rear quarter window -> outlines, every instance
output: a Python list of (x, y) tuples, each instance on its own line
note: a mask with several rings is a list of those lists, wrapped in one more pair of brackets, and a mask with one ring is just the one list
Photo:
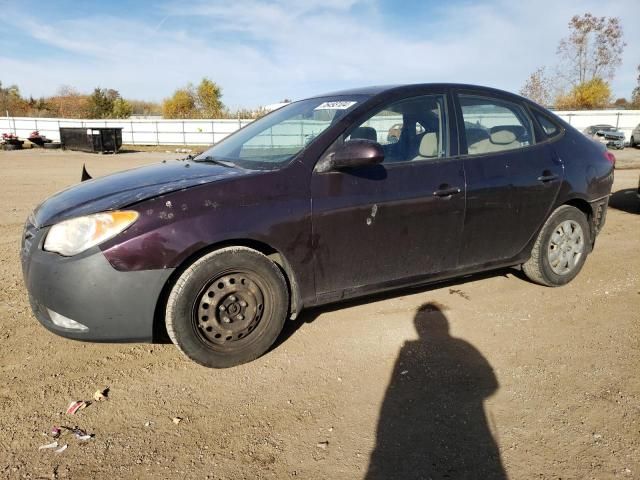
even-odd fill
[(534, 114), (535, 117), (544, 132), (548, 138), (552, 138), (558, 135), (561, 131), (559, 125), (552, 120), (546, 115), (540, 112), (535, 111)]

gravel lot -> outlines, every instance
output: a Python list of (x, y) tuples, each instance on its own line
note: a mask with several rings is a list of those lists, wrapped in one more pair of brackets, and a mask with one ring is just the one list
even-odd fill
[[(517, 270), (504, 270), (438, 285), (305, 312), (299, 320), (288, 324), (279, 344), (267, 355), (248, 365), (220, 371), (204, 369), (183, 358), (172, 345), (120, 344), (85, 344), (56, 337), (37, 324), (28, 307), (18, 257), (22, 225), (30, 210), (46, 196), (79, 180), (82, 163), (96, 176), (170, 157), (167, 153), (132, 153), (102, 156), (71, 152), (23, 151), (0, 153), (2, 185), (0, 219), (0, 341), (0, 478), (208, 478), (215, 479), (270, 478), (352, 479), (463, 478), (470, 468), (474, 478), (555, 479), (640, 478), (640, 205), (632, 189), (637, 188), (640, 169), (618, 169), (607, 224), (579, 277), (566, 287), (551, 289), (529, 283)], [(61, 442), (70, 445), (64, 453), (37, 449), (53, 440), (43, 434), (56, 424), (83, 428), (96, 436), (83, 444), (68, 434)], [(109, 401), (94, 403), (74, 416), (63, 414), (71, 400), (91, 400), (95, 389), (110, 387)], [(627, 168), (639, 164), (640, 149), (614, 153)]]

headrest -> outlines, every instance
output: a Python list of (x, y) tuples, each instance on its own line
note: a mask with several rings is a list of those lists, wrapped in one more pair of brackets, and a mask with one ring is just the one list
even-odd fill
[(358, 127), (351, 132), (350, 139), (363, 139), (375, 141), (377, 142), (377, 133), (375, 129), (371, 127)]
[(430, 132), (423, 135), (419, 147), (419, 155), (425, 157), (434, 157), (438, 156), (438, 143), (437, 134), (434, 132)]
[(517, 125), (510, 125), (506, 126), (495, 126), (490, 129), (490, 138), (492, 143), (504, 145), (512, 143), (518, 140), (522, 137), (525, 132), (524, 127)]

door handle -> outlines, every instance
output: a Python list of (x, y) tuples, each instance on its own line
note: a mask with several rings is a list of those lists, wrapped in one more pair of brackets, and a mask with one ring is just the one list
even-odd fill
[(539, 181), (545, 183), (555, 180), (559, 178), (559, 176), (555, 174), (551, 174), (550, 172), (546, 171), (544, 171), (542, 176), (540, 176), (536, 179)]
[(434, 197), (435, 196), (442, 197), (447, 197), (456, 194), (461, 193), (461, 189), (457, 187), (451, 187), (444, 185), (442, 185), (439, 189), (433, 192)]

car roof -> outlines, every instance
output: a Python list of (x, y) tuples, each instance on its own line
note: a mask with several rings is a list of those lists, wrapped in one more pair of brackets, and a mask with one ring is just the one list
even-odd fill
[(477, 90), (503, 95), (508, 95), (513, 97), (524, 98), (511, 92), (506, 91), (490, 87), (470, 84), (452, 83), (418, 83), (414, 84), (402, 84), (382, 85), (368, 86), (342, 90), (327, 93), (320, 95), (314, 95), (312, 98), (318, 97), (333, 96), (367, 95), (372, 96), (390, 92), (399, 93), (405, 90), (411, 90), (423, 88), (455, 88), (463, 90)]

